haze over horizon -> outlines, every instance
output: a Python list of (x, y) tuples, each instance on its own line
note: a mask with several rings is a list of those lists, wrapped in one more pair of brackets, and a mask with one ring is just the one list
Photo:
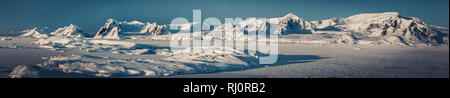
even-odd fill
[(131, 21), (135, 20), (143, 22), (156, 22), (159, 24), (168, 24), (173, 19), (177, 17), (182, 17), (192, 20), (192, 9), (198, 9), (202, 10), (202, 18), (203, 20), (209, 17), (217, 17), (223, 21), (226, 18), (243, 17), (241, 18), (252, 17), (259, 17), (263, 18), (276, 17), (280, 17), (292, 13), (307, 20), (322, 20), (337, 17), (346, 17), (361, 13), (398, 12), (403, 16), (418, 17), (428, 24), (449, 27), (449, 0), (433, 0), (432, 2), (428, 0), (344, 0), (340, 1), (332, 0), (219, 0), (188, 0), (116, 0), (19, 0), (0, 0), (0, 32), (19, 32), (25, 29), (30, 29), (34, 27), (47, 27), (51, 30), (71, 24), (76, 24), (82, 29), (87, 32), (95, 32), (105, 23), (106, 19), (111, 18), (121, 21)]

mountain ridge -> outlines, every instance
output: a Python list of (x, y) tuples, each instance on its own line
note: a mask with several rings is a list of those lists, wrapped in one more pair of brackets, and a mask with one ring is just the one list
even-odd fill
[[(292, 13), (289, 13), (281, 17), (277, 17), (278, 21), (278, 27), (274, 33), (279, 35), (302, 34), (319, 34), (324, 31), (333, 32), (346, 32), (351, 35), (337, 35), (339, 39), (345, 38), (347, 40), (353, 40), (356, 42), (359, 40), (364, 40), (365, 38), (372, 39), (376, 39), (375, 41), (386, 43), (398, 43), (407, 45), (412, 44), (430, 44), (435, 45), (444, 44), (448, 44), (448, 28), (437, 26), (427, 24), (420, 19), (415, 17), (406, 17), (397, 12), (385, 12), (381, 13), (365, 13), (357, 14), (344, 18), (332, 18), (323, 20), (309, 21)], [(129, 22), (119, 22), (113, 19), (107, 19), (106, 23), (99, 29), (93, 38), (96, 39), (123, 39), (133, 35), (145, 36), (149, 37), (163, 35), (170, 35), (171, 31), (167, 29), (167, 25), (159, 25), (155, 22), (152, 23), (148, 22), (133, 21)], [(269, 18), (263, 23), (258, 24), (257, 28), (250, 28), (245, 26), (252, 23), (252, 21), (260, 21), (255, 18), (249, 18), (239, 23), (242, 27), (227, 28), (232, 29), (234, 35), (246, 35), (255, 30), (264, 30), (269, 31), (269, 27), (270, 23)], [(70, 24), (69, 26), (55, 30), (51, 35), (58, 35), (54, 32), (63, 32), (62, 35), (68, 36), (72, 36), (73, 33), (78, 36), (83, 33), (76, 25)], [(21, 36), (32, 35), (33, 32), (29, 32)], [(220, 27), (214, 29), (224, 29), (226, 28), (221, 27)], [(221, 25), (222, 26), (226, 26), (226, 23)], [(68, 32), (63, 30), (68, 29)], [(39, 33), (38, 35), (43, 35)]]

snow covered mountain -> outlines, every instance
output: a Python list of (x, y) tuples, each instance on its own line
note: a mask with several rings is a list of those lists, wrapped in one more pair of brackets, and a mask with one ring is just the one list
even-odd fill
[[(394, 43), (415, 44), (420, 43), (439, 44), (448, 43), (448, 37), (448, 33), (445, 33), (441, 30), (430, 28), (431, 27), (418, 18), (412, 17), (405, 17), (396, 12), (385, 12), (383, 13), (366, 13), (354, 15), (347, 18), (336, 18), (325, 20), (312, 22), (316, 27), (316, 29), (333, 30), (343, 31), (350, 32), (356, 32), (369, 37), (376, 38), (380, 38), (389, 42)], [(395, 40), (397, 42), (391, 42)]]
[(94, 38), (101, 39), (122, 39), (127, 36), (134, 35), (153, 36), (155, 36), (163, 34), (170, 34), (170, 32), (167, 28), (166, 25), (157, 25), (156, 22), (152, 23), (146, 22), (147, 23), (138, 22), (140, 21), (136, 21), (126, 22), (128, 21), (120, 22), (115, 21), (117, 20), (112, 19), (108, 19), (104, 26), (99, 29), (99, 30)]
[(167, 29), (165, 25), (157, 25), (156, 22), (152, 23), (146, 22), (144, 27), (143, 28), (140, 32), (141, 33), (148, 33), (152, 36), (156, 36), (162, 34), (170, 34), (169, 30)]
[(77, 38), (84, 37), (83, 32), (82, 30), (78, 28), (79, 27), (73, 24), (69, 24), (71, 25), (61, 28), (59, 28), (53, 32), (49, 33), (52, 35), (57, 36), (64, 36), (68, 37)]
[(133, 20), (135, 21), (127, 22), (128, 21), (119, 22), (119, 24), (123, 32), (121, 33), (128, 32), (140, 32), (140, 31), (143, 27), (145, 24), (145, 23), (139, 21)]
[(24, 37), (39, 38), (44, 38), (48, 37), (48, 35), (44, 33), (41, 33), (43, 30), (36, 27), (36, 28), (31, 29), (27, 30), (25, 30), (21, 31), (25, 33), (21, 35), (20, 36), (20, 37)]
[[(320, 49), (337, 50), (316, 55), (333, 53), (352, 54), (346, 57), (364, 56), (368, 53), (373, 53), (378, 54), (382, 58), (386, 56), (378, 51), (384, 47), (371, 47), (374, 45), (414, 45), (421, 46), (438, 45), (447, 44), (448, 49), (448, 28), (430, 25), (425, 24), (422, 20), (412, 17), (405, 17), (395, 12), (388, 12), (384, 13), (369, 13), (359, 14), (346, 18), (333, 18), (325, 20), (315, 21), (308, 21), (293, 14), (288, 14), (282, 17), (277, 17), (278, 22), (269, 21), (263, 22), (254, 17), (237, 23), (241, 26), (235, 26), (231, 23), (227, 23), (220, 25), (212, 30), (206, 30), (199, 32), (165, 35), (170, 33), (166, 26), (155, 23), (134, 21), (128, 22), (119, 22), (113, 19), (108, 19), (95, 35), (94, 39), (83, 37), (83, 33), (77, 26), (72, 24), (48, 33), (39, 28), (34, 28), (30, 30), (24, 30), (25, 34), (20, 37), (30, 37), (35, 38), (31, 44), (35, 44), (42, 48), (57, 51), (60, 55), (55, 56), (43, 57), (46, 61), (41, 64), (17, 66), (10, 74), (10, 78), (45, 77), (112, 77), (143, 76), (156, 77), (183, 74), (212, 72), (263, 67), (267, 65), (257, 63), (258, 59), (262, 57), (260, 51), (255, 51), (257, 54), (246, 53), (243, 51), (232, 48), (235, 46), (222, 48), (213, 46), (207, 47), (193, 47), (180, 50), (170, 49), (164, 45), (166, 43), (158, 40), (185, 40), (182, 36), (194, 36), (188, 39), (217, 39), (221, 41), (209, 41), (214, 43), (221, 42), (224, 38), (227, 42), (240, 43), (251, 42), (260, 38), (249, 36), (249, 32), (262, 30), (269, 31), (271, 24), (279, 24), (275, 33), (280, 35), (277, 42), (294, 42), (292, 43), (280, 44), (280, 48), (289, 48), (288, 52), (307, 53), (304, 51), (297, 51), (307, 47), (317, 45)], [(280, 53), (280, 58), (281, 62), (276, 64), (291, 64), (292, 58), (299, 57), (303, 58), (302, 54), (301, 56)], [(193, 22), (184, 24), (169, 24), (172, 26), (178, 26), (180, 30), (192, 31), (193, 25), (202, 25), (201, 22)], [(371, 60), (365, 59), (356, 60), (352, 59), (344, 62), (354, 62), (360, 65), (360, 61), (370, 61), (379, 62), (380, 59)], [(193, 50), (203, 50), (199, 53), (189, 53)], [(318, 47), (312, 47), (310, 50), (317, 52)], [(399, 51), (403, 54), (404, 49), (392, 48)], [(389, 50), (387, 54), (398, 55)], [(262, 21), (269, 20), (269, 18), (261, 18)], [(232, 31), (224, 34), (222, 30)], [(390, 60), (395, 64), (399, 63), (395, 60)], [(117, 40), (102, 40), (104, 39), (119, 39)], [(430, 65), (426, 61), (423, 65)], [(357, 56), (351, 53), (359, 53)], [(152, 43), (154, 42), (161, 45), (161, 46)], [(337, 47), (343, 49), (337, 49), (332, 47)], [(417, 53), (416, 48), (413, 52)], [(16, 45), (12, 48), (18, 48)], [(248, 26), (254, 24), (256, 26)], [(334, 56), (338, 58), (341, 56)], [(409, 60), (416, 60), (416, 58)]]
[(278, 18), (279, 20), (279, 26), (277, 31), (276, 29), (276, 33), (279, 34), (310, 34), (315, 33), (314, 26), (313, 24), (308, 21), (295, 15), (291, 13), (290, 13), (282, 17)]
[(100, 28), (98, 32), (96, 34), (94, 38), (99, 39), (121, 39), (121, 35), (119, 35), (122, 29), (122, 28), (118, 22), (116, 20), (112, 19), (108, 19), (104, 26)]

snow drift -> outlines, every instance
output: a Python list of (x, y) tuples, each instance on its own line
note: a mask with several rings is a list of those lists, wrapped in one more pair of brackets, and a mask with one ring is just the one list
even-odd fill
[[(154, 77), (181, 74), (215, 72), (220, 71), (247, 68), (258, 67), (257, 61), (257, 57), (234, 50), (226, 50), (230, 53), (218, 54), (219, 50), (215, 48), (203, 48), (205, 51), (195, 54), (188, 52), (192, 49), (190, 48), (184, 50), (174, 51), (173, 52), (160, 50), (159, 54), (163, 57), (159, 59), (151, 58), (127, 58), (87, 55), (78, 55), (58, 56), (48, 57), (48, 61), (42, 64), (21, 66), (17, 67), (9, 76), (11, 78), (23, 78), (62, 77), (62, 76), (76, 78), (85, 77), (113, 77), (136, 76)], [(53, 76), (47, 73), (57, 74), (61, 76)]]

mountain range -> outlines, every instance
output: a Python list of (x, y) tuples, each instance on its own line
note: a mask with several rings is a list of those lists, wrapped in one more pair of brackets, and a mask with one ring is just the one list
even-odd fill
[[(308, 21), (295, 15), (290, 13), (282, 17), (278, 17), (278, 28), (273, 32), (280, 35), (301, 34), (308, 34), (325, 35), (329, 34), (338, 35), (338, 39), (349, 39), (353, 41), (350, 43), (358, 43), (359, 40), (374, 40), (378, 42), (395, 43), (399, 43), (407, 45), (414, 44), (429, 44), (433, 45), (448, 44), (448, 28), (425, 24), (421, 19), (414, 17), (405, 17), (396, 12), (385, 12), (383, 13), (366, 13), (358, 14), (345, 18), (334, 18), (316, 21)], [(149, 36), (149, 37), (162, 35), (177, 34), (167, 28), (167, 25), (160, 25), (156, 23), (134, 21), (128, 22), (119, 22), (113, 19), (108, 19), (104, 25), (96, 32), (93, 38), (98, 39), (123, 39), (130, 35)], [(59, 28), (55, 31), (48, 34), (43, 32), (39, 32), (36, 28), (29, 30), (24, 30), (25, 34), (22, 35), (22, 37), (44, 38), (48, 36), (64, 36), (80, 38), (92, 35), (81, 30), (75, 25), (71, 24), (63, 28)], [(256, 30), (246, 26), (252, 18), (248, 18), (238, 24), (242, 25), (227, 29), (232, 29), (234, 35), (245, 35), (252, 30)], [(258, 29), (264, 29), (269, 30), (268, 25), (271, 22), (265, 21), (266, 26), (258, 26)], [(218, 27), (214, 29), (224, 29), (224, 27)], [(230, 25), (228, 24), (224, 24), (221, 26)], [(192, 23), (188, 24), (192, 26)]]

